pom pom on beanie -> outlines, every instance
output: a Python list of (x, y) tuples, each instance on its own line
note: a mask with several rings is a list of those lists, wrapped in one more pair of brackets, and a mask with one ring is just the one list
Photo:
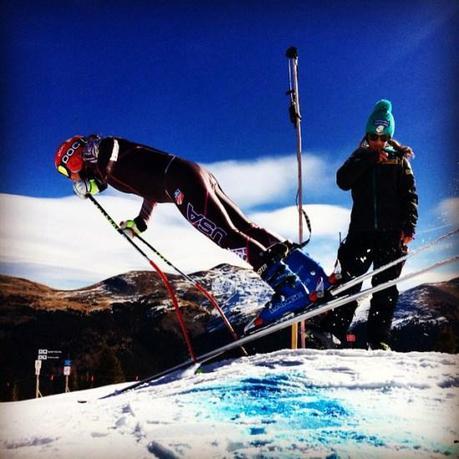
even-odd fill
[(385, 99), (380, 99), (376, 104), (368, 120), (366, 127), (366, 134), (370, 134), (385, 135), (392, 137), (394, 133), (395, 129), (395, 121), (392, 112), (392, 104), (389, 100)]

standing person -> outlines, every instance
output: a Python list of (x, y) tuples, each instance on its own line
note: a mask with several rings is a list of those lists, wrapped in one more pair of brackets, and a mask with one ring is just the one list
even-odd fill
[[(398, 258), (407, 252), (407, 246), (413, 239), (418, 216), (417, 211), (418, 200), (413, 172), (408, 159), (413, 156), (412, 148), (401, 145), (393, 139), (395, 124), (391, 102), (383, 99), (377, 102), (367, 122), (365, 134), (358, 148), (337, 171), (337, 184), (344, 191), (351, 190), (353, 203), (348, 234), (338, 251), (338, 259), (341, 266), (343, 282), (367, 272), (372, 263), (375, 269)], [(392, 319), (398, 298), (397, 286), (393, 286), (372, 295), (367, 323), (367, 346), (372, 349), (390, 349), (388, 344)], [(357, 302), (353, 302), (327, 314), (321, 324), (321, 328), (329, 331), (343, 343), (357, 307)], [(372, 285), (375, 286), (400, 276), (403, 262), (372, 277)], [(361, 290), (361, 283), (347, 293), (355, 293)]]
[[(318, 285), (322, 277), (326, 280), (325, 274), (319, 266), (299, 249), (292, 249), (292, 244), (249, 221), (234, 202), (225, 194), (214, 176), (203, 167), (193, 162), (165, 152), (118, 137), (85, 136), (77, 135), (60, 144), (55, 156), (55, 166), (60, 173), (72, 180), (75, 193), (82, 198), (101, 192), (109, 185), (122, 192), (134, 194), (144, 199), (138, 216), (120, 224), (121, 229), (132, 237), (146, 230), (153, 209), (157, 203), (173, 203), (190, 224), (222, 248), (232, 251), (249, 263), (261, 277), (276, 292), (257, 318), (257, 326), (275, 320), (286, 312), (303, 308), (309, 303), (309, 295), (312, 285)], [(290, 256), (294, 257), (296, 266), (300, 257), (311, 274), (307, 279), (300, 280), (284, 261), (288, 251), (287, 263)]]

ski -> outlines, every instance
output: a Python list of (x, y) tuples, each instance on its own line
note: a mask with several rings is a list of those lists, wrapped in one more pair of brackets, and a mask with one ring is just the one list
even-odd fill
[(459, 228), (458, 228), (437, 238), (431, 241), (430, 241), (414, 250), (378, 268), (353, 278), (346, 282), (329, 291), (332, 296), (336, 296), (362, 282), (367, 279), (409, 259), (431, 248), (438, 243), (458, 233), (459, 232)]
[(275, 322), (268, 324), (264, 327), (256, 329), (251, 333), (220, 347), (206, 353), (198, 356), (193, 360), (190, 359), (176, 366), (149, 377), (106, 395), (100, 398), (103, 399), (124, 393), (131, 390), (140, 388), (174, 372), (192, 365), (202, 364), (215, 358), (229, 351), (288, 327), (303, 320), (307, 320), (331, 310), (335, 309), (344, 305), (373, 293), (380, 291), (440, 267), (459, 261), (459, 254), (458, 255), (445, 259), (396, 279), (391, 280), (377, 286), (368, 288), (354, 294), (340, 297), (318, 305), (312, 305), (310, 309), (299, 312), (295, 314), (291, 313)]
[[(221, 350), (219, 353), (217, 349), (211, 353), (213, 354), (206, 357), (206, 354), (196, 357), (196, 360), (189, 359), (173, 367), (164, 370), (151, 376), (131, 384), (121, 389), (115, 390), (115, 391), (101, 397), (99, 399), (109, 398), (141, 387), (145, 385), (151, 385), (155, 380), (159, 384), (161, 383), (161, 379), (180, 371), (190, 367), (194, 367), (194, 372), (197, 372), (203, 363), (213, 359), (226, 352), (226, 350)], [(87, 401), (79, 400), (78, 403), (84, 403)]]

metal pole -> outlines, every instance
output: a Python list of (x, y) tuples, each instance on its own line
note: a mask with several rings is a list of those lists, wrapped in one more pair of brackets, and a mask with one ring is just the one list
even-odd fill
[[(302, 144), (301, 121), (298, 81), (298, 52), (296, 47), (289, 47), (286, 52), (286, 56), (289, 60), (289, 85), (290, 83), (289, 93), (291, 102), (290, 109), (290, 118), (295, 127), (296, 132), (297, 148), (298, 185), (297, 198), (298, 220), (298, 238), (300, 245), (303, 241), (303, 206), (302, 183)], [(291, 348), (295, 350), (298, 346), (298, 326), (295, 322), (291, 329)], [(304, 322), (300, 323), (301, 331), (301, 343), (304, 348), (305, 337)]]
[(39, 377), (41, 369), (42, 363), (42, 361), (40, 360), (35, 360), (35, 367), (36, 383), (35, 398), (43, 397), (39, 389)]

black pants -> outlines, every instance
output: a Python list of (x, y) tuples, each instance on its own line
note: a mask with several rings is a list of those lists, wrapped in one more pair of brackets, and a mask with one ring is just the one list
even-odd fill
[(168, 194), (184, 217), (197, 229), (218, 245), (235, 253), (257, 269), (261, 266), (263, 260), (262, 256), (265, 250), (272, 245), (281, 241), (279, 237), (249, 221), (236, 204), (226, 195), (213, 175), (204, 168), (195, 163), (177, 157), (172, 162), (165, 177), (165, 188)]
[[(398, 258), (406, 253), (406, 247), (402, 246), (399, 232), (384, 232), (350, 232), (345, 240), (341, 245), (338, 252), (338, 258), (341, 265), (344, 282), (352, 278), (367, 272), (371, 265), (375, 269)], [(371, 301), (367, 325), (367, 340), (369, 344), (375, 346), (379, 343), (388, 341), (393, 317), (399, 294), (396, 285), (373, 294)], [(352, 321), (358, 303), (354, 301), (331, 312), (325, 316), (321, 324), (322, 328), (330, 331), (341, 340), (345, 342), (347, 331)], [(403, 262), (372, 277), (372, 285), (374, 286), (399, 277), (403, 267)], [(361, 291), (362, 282), (346, 292), (347, 295)]]

